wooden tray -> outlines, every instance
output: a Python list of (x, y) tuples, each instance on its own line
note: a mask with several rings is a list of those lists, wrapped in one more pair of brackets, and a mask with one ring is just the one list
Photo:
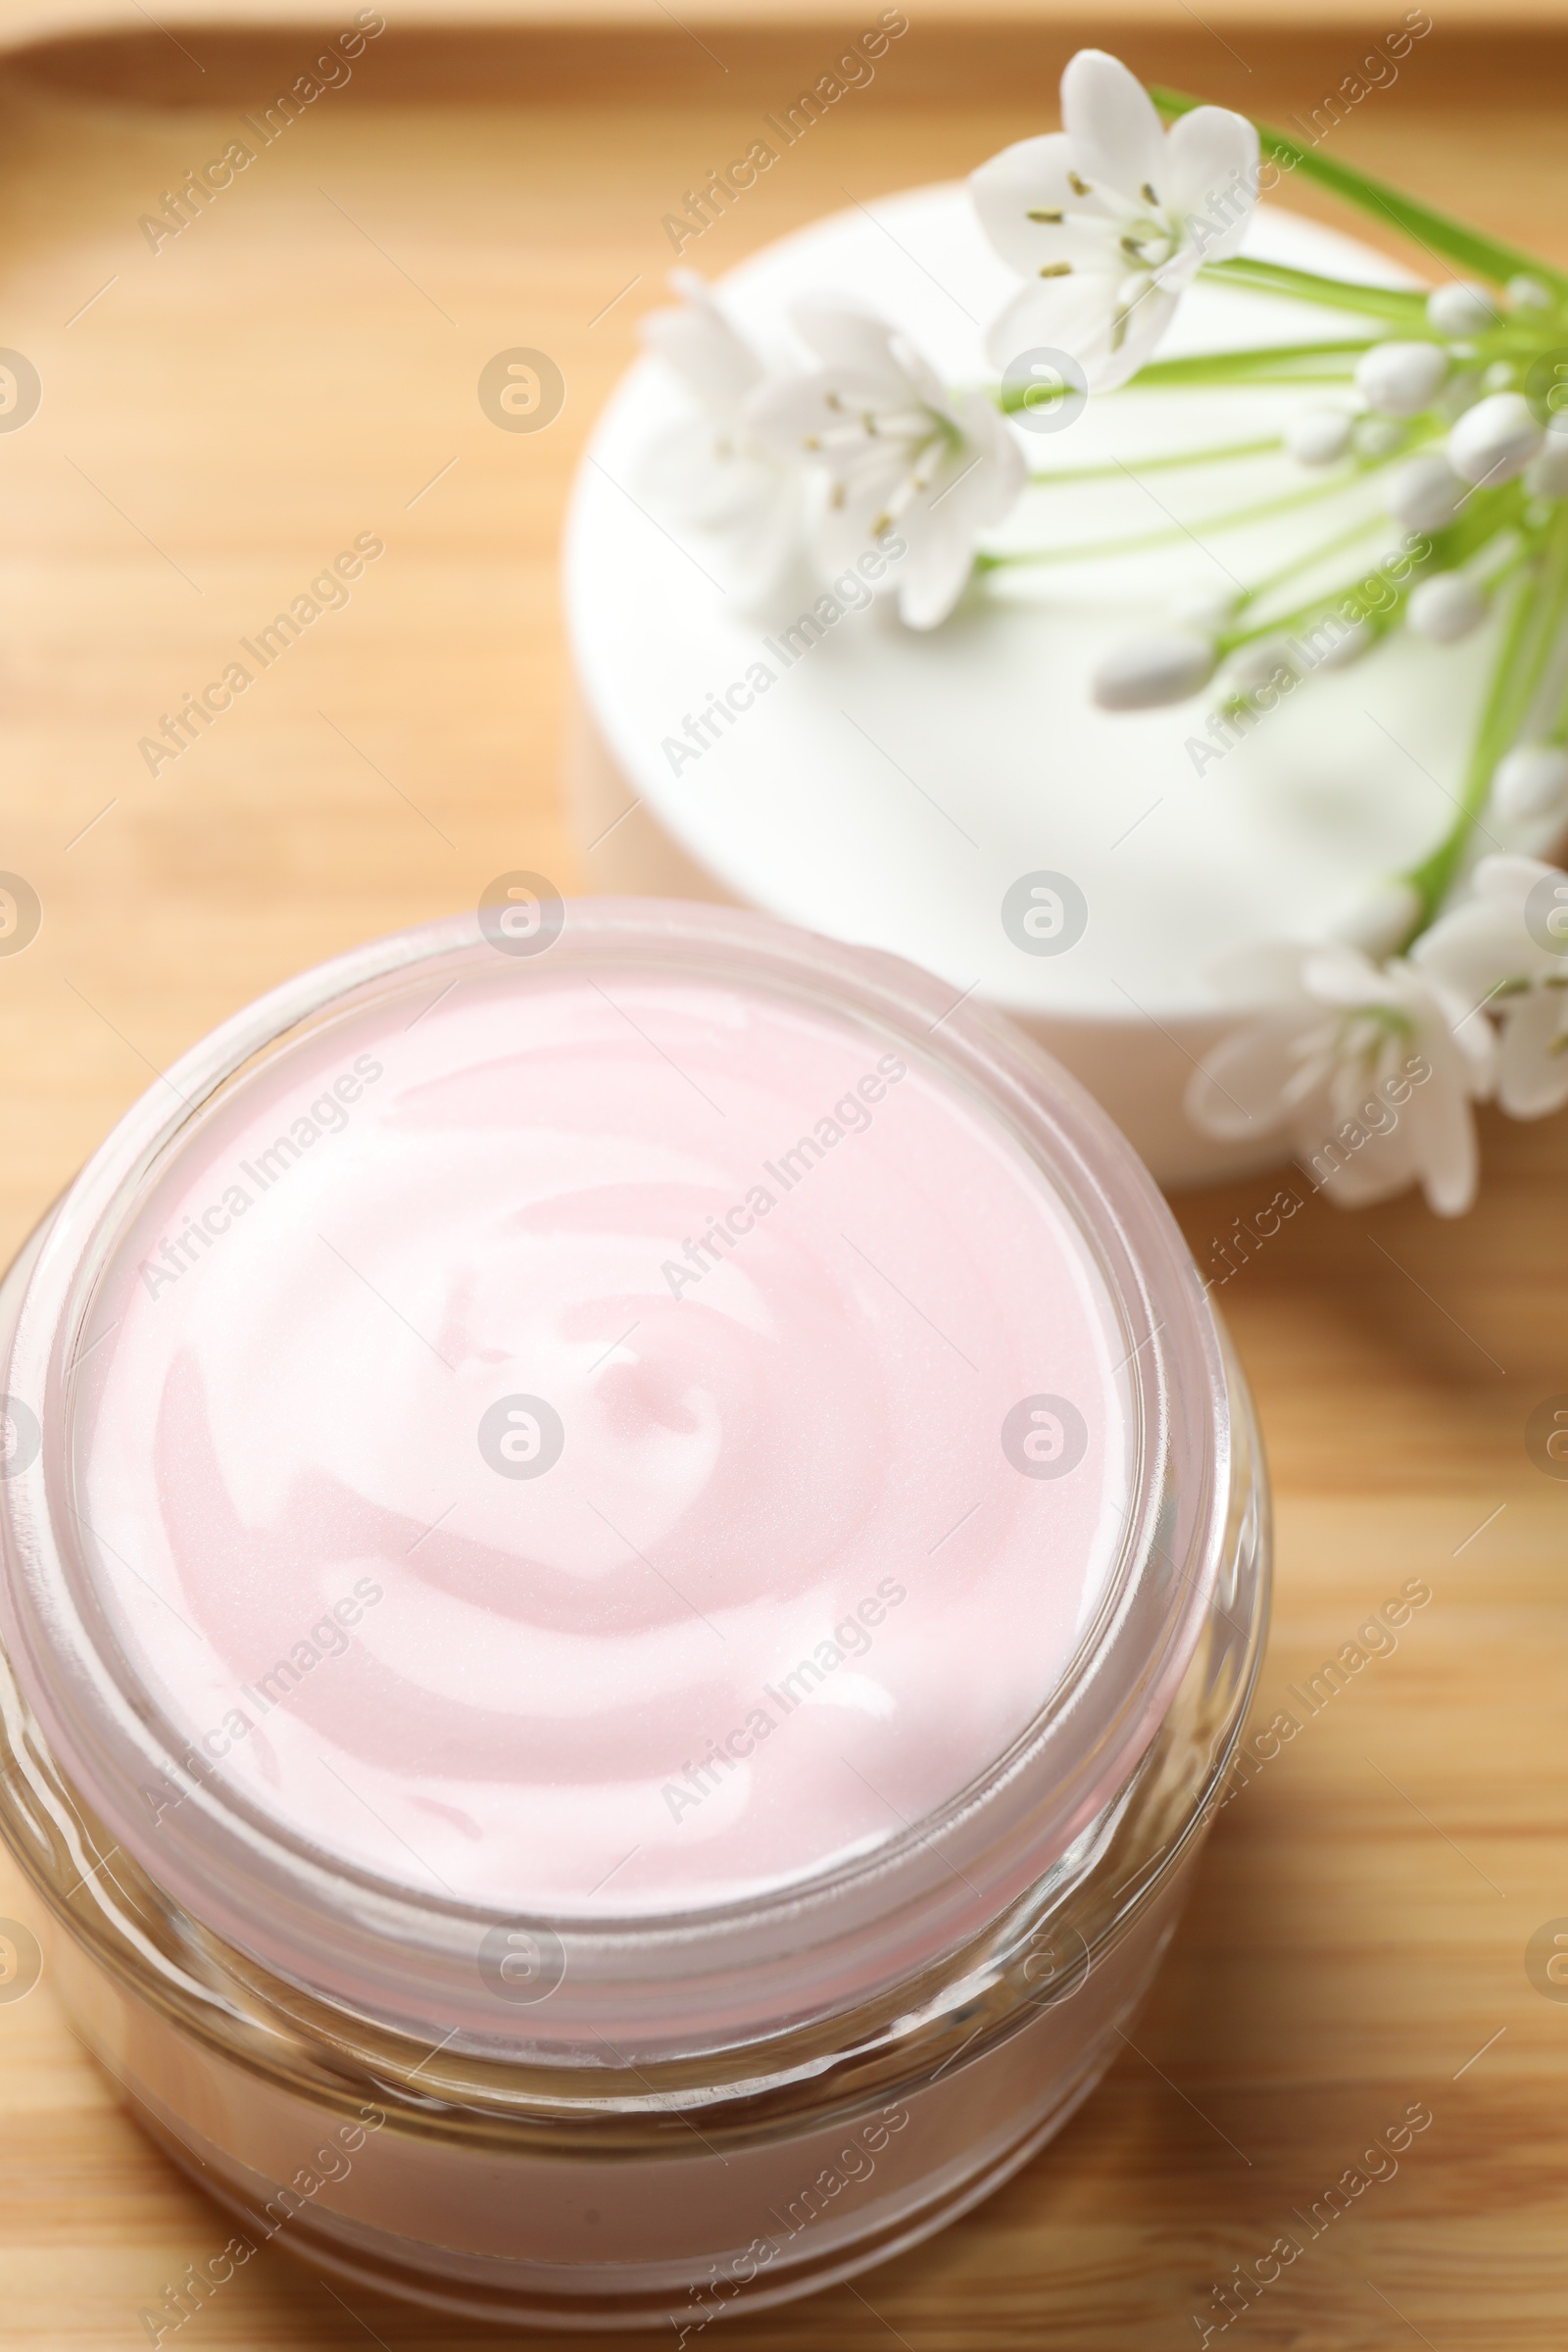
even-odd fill
[[(572, 462), (670, 262), (661, 216), (830, 59), (854, 18), (625, 3), (621, 24), (566, 8), (386, 34), (182, 232), (153, 249), (138, 221), (316, 56), (317, 34), (122, 8), (119, 28), (32, 0), (2, 15), (0, 341), (37, 367), (43, 405), (24, 430), (0, 435), (0, 864), (34, 881), (45, 925), (25, 956), (0, 961), (0, 1242), (14, 1246), (133, 1094), (205, 1029), (283, 975), (366, 937), (474, 900), (495, 872), (524, 865), (583, 886), (556, 800), (564, 666), (554, 552)], [(1451, 1228), (1409, 1200), (1352, 1217), (1311, 1203), (1219, 1293), (1260, 1398), (1279, 1500), (1278, 1610), (1255, 1721), (1292, 1709), (1303, 1728), (1224, 1813), (1152, 2007), (1105, 2086), (1054, 2145), (991, 2202), (923, 2250), (813, 2304), (726, 2330), (741, 2344), (1132, 2352), (1195, 2345), (1230, 2266), (1258, 2257), (1416, 2100), (1435, 2122), (1217, 2344), (1560, 2352), (1568, 2318), (1561, 2196), (1568, 2013), (1526, 1979), (1526, 1940), (1568, 1907), (1562, 1774), (1564, 1488), (1536, 1471), (1522, 1442), (1530, 1408), (1568, 1383), (1564, 1123), (1488, 1126), (1485, 1203)], [(47, 1985), (0, 2011), (0, 2307), (13, 2352), (146, 2344), (140, 2318), (227, 2229), (145, 2143), (67, 2032)], [(1049, 118), (1054, 74), (1081, 28), (1022, 14), (967, 24), (949, 0), (925, 10), (878, 70), (685, 258), (710, 272), (826, 208), (961, 170)], [(1343, 151), (1568, 260), (1562, 18), (1555, 0), (1532, 43), (1461, 6), (1334, 133)], [(1138, 68), (1276, 116), (1313, 108), (1398, 15), (1322, 0), (1290, 38), (1250, 5), (1126, 0), (1098, 22)], [(456, 2347), (496, 2339), (353, 2295), (264, 2254), (166, 2345)], [(151, 773), (137, 746), (364, 531), (386, 554), (175, 760)], [(560, 420), (533, 436), (495, 430), (475, 397), (484, 362), (515, 345), (552, 353), (568, 387)], [(1315, 1716), (1291, 1695), (1410, 1577), (1434, 1599)], [(1257, 1184), (1180, 1204), (1200, 1261), (1273, 1191)], [(0, 1909), (26, 1920), (32, 1901), (7, 1867)]]

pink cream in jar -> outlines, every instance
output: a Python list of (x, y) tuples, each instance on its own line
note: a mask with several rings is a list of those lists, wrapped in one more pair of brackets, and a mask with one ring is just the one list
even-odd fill
[(1099, 2077), (1169, 1934), (1254, 1669), (1266, 1579), (1260, 1469), (1246, 1401), (1169, 1214), (1116, 1131), (1037, 1049), (906, 966), (735, 911), (644, 902), (561, 903), (523, 876), (509, 901), (357, 953), (275, 993), (200, 1046), (129, 1113), (47, 1222), (0, 1294), (12, 1448), (1, 1492), (7, 1836), (31, 1877), (67, 2002), (148, 2127), (234, 2214), (228, 2271), (266, 2242), (446, 2309), (565, 2326), (692, 2325), (838, 2279), (929, 2232), (1025, 2162)]

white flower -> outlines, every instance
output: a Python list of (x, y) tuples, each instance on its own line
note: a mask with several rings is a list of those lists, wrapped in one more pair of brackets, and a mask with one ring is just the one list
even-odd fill
[(1477, 629), (1488, 615), (1487, 598), (1478, 584), (1463, 572), (1450, 571), (1420, 580), (1411, 591), (1406, 604), (1406, 623), (1416, 634), (1442, 644), (1456, 643)]
[(840, 568), (894, 530), (907, 545), (888, 583), (896, 582), (901, 617), (913, 628), (932, 628), (949, 614), (969, 576), (978, 533), (1004, 518), (1023, 488), (1026, 468), (1015, 438), (992, 402), (979, 392), (948, 393), (920, 354), (887, 322), (849, 303), (821, 299), (796, 307), (793, 323), (824, 365), (763, 388), (748, 403), (747, 419), (762, 444), (781, 460), (807, 460), (824, 475), (828, 491), (813, 521), (820, 554), (830, 569)]
[(1390, 341), (1375, 345), (1358, 360), (1354, 372), (1355, 384), (1371, 409), (1385, 416), (1403, 417), (1418, 415), (1429, 407), (1448, 371), (1449, 356), (1442, 346), (1433, 342)]
[(1542, 449), (1545, 435), (1523, 395), (1517, 392), (1496, 392), (1483, 399), (1461, 416), (1448, 433), (1446, 448), (1449, 465), (1461, 480), (1476, 486), (1500, 484), (1523, 470)]
[(981, 225), (1004, 260), (1031, 281), (1003, 312), (988, 336), (988, 353), (999, 369), (1033, 347), (1061, 348), (1081, 364), (1091, 391), (1112, 388), (1136, 372), (1165, 333), (1182, 293), (1203, 264), (1238, 252), (1256, 202), (1258, 141), (1251, 123), (1230, 111), (1204, 106), (1180, 117), (1167, 133), (1142, 85), (1120, 62), (1099, 50), (1083, 50), (1067, 66), (1061, 84), (1062, 130), (1011, 145), (971, 174), (970, 186)]
[(702, 412), (663, 436), (647, 459), (650, 487), (671, 515), (713, 537), (722, 547), (736, 591), (745, 596), (764, 595), (781, 576), (798, 538), (802, 500), (799, 470), (780, 464), (745, 426), (745, 402), (767, 377), (763, 361), (734, 328), (703, 280), (690, 270), (672, 271), (670, 285), (681, 298), (680, 307), (656, 313), (642, 322), (646, 343), (679, 374)]
[(1465, 1023), (1469, 1007), (1441, 978), (1400, 959), (1379, 965), (1349, 945), (1309, 948), (1282, 945), (1236, 958), (1218, 976), (1264, 1008), (1211, 1049), (1187, 1089), (1188, 1115), (1203, 1130), (1225, 1140), (1253, 1143), (1283, 1129), (1311, 1176), (1344, 1206), (1371, 1202), (1420, 1182), (1435, 1212), (1461, 1214), (1474, 1199), (1478, 1158), (1469, 1102), (1489, 1091), (1494, 1044), (1488, 1024)]
[(1413, 951), (1422, 969), (1468, 998), (1475, 1010), (1470, 1025), (1481, 1029), (1490, 1013), (1501, 1025), (1497, 1092), (1502, 1109), (1518, 1119), (1540, 1117), (1568, 1103), (1568, 874), (1533, 858), (1494, 855), (1477, 865), (1471, 898), (1440, 918)]
[(1499, 814), (1508, 822), (1535, 822), (1568, 811), (1568, 751), (1548, 743), (1529, 743), (1514, 747), (1498, 763), (1492, 780), (1492, 799)]

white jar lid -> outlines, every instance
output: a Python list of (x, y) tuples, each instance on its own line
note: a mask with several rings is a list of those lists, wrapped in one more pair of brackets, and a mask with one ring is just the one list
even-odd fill
[[(1032, 467), (1126, 464), (1129, 477), (1027, 499), (1004, 532), (1007, 543), (1072, 542), (1191, 523), (1197, 534), (1159, 552), (996, 574), (934, 632), (906, 629), (886, 602), (848, 612), (786, 666), (783, 630), (823, 585), (804, 573), (762, 608), (728, 593), (716, 543), (675, 517), (660, 498), (659, 445), (692, 408), (673, 372), (652, 357), (635, 366), (606, 409), (579, 474), (568, 524), (564, 572), (572, 650), (590, 719), (625, 786), (719, 894), (838, 937), (885, 948), (1027, 1019), (1122, 1118), (1160, 1173), (1201, 1173), (1180, 1132), (1180, 1088), (1223, 1004), (1209, 975), (1218, 956), (1264, 939), (1324, 937), (1425, 853), (1450, 821), (1453, 749), (1466, 735), (1488, 651), (1483, 637), (1441, 654), (1398, 634), (1361, 664), (1313, 676), (1218, 760), (1199, 755), (1212, 703), (1114, 715), (1090, 703), (1090, 672), (1117, 640), (1167, 621), (1171, 597), (1255, 578), (1378, 502), (1375, 488), (1205, 541), (1200, 518), (1313, 480), (1283, 456), (1132, 478), (1160, 450), (1267, 436), (1313, 400), (1346, 398), (1345, 387), (1117, 395), (1094, 400), (1068, 431), (1018, 435)], [(1015, 283), (981, 236), (961, 186), (899, 194), (824, 220), (764, 250), (719, 282), (735, 323), (764, 351), (789, 349), (788, 306), (822, 289), (865, 300), (905, 330), (951, 384), (986, 380), (979, 334)], [(1162, 353), (1365, 332), (1364, 319), (1198, 283)], [(1068, 953), (1027, 953), (1002, 914), (1008, 890), (1039, 872), (1065, 874), (1084, 896), (1087, 925)], [(1397, 273), (1369, 248), (1274, 210), (1254, 226), (1254, 250), (1293, 265), (1386, 282)], [(676, 752), (686, 722), (761, 662), (775, 678), (698, 757)], [(1396, 535), (1387, 522), (1341, 560), (1372, 564)], [(1172, 1134), (1140, 1131), (1152, 1082)], [(1179, 1038), (1166, 1072), (1144, 1067), (1165, 1031)], [(605, 846), (611, 857), (635, 833), (640, 817)]]

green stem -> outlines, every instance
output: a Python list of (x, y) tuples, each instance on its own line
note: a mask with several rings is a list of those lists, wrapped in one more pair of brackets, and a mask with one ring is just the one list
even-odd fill
[[(1499, 286), (1516, 276), (1528, 276), (1568, 298), (1568, 275), (1532, 254), (1494, 238), (1349, 166), (1323, 155), (1268, 125), (1257, 124), (1261, 155), (1284, 172), (1296, 171), (1363, 212), (1388, 220), (1431, 253)], [(1170, 120), (1192, 111), (1201, 102), (1174, 90), (1152, 87), (1149, 93), (1159, 112)]]
[(1347, 530), (1303, 553), (1250, 587), (1239, 602), (1238, 611), (1244, 610), (1315, 564), (1325, 562), (1375, 530), (1388, 528), (1388, 517), (1379, 511), (1372, 511), (1360, 518)]
[[(1452, 526), (1428, 538), (1429, 555), (1413, 562), (1412, 568), (1425, 573), (1458, 568), (1517, 518), (1523, 502), (1517, 483), (1472, 495), (1471, 503)], [(1375, 580), (1382, 580), (1393, 592), (1392, 601), (1381, 600), (1361, 616), (1381, 631), (1403, 607), (1414, 581), (1396, 583), (1384, 565), (1360, 572), (1331, 591), (1324, 591), (1290, 612), (1250, 628), (1228, 634), (1221, 642), (1221, 652), (1228, 654), (1258, 639), (1305, 627), (1325, 617), (1348, 599), (1356, 597)], [(1299, 566), (1292, 565), (1247, 594), (1237, 611), (1242, 611), (1261, 593)], [(1375, 514), (1353, 528), (1368, 529), (1388, 519)], [(1535, 551), (1527, 548), (1520, 561), (1529, 562)], [(1323, 558), (1334, 550), (1330, 545), (1316, 551)], [(1507, 576), (1508, 566), (1493, 586)]]
[(1568, 609), (1568, 510), (1562, 511), (1532, 570), (1518, 581), (1487, 698), (1475, 735), (1455, 822), (1428, 858), (1404, 876), (1418, 894), (1421, 909), (1404, 946), (1433, 921), (1453, 882), (1469, 841), (1489, 798), (1495, 767), (1525, 722)]
[[(1492, 491), (1474, 493), (1458, 519), (1444, 531), (1427, 536), (1428, 554), (1414, 561), (1412, 568), (1425, 572), (1458, 568), (1507, 527), (1517, 522), (1524, 503), (1519, 483), (1508, 484)], [(1395, 583), (1385, 565), (1359, 573), (1331, 591), (1324, 591), (1285, 614), (1224, 638), (1221, 649), (1227, 654), (1260, 638), (1304, 627), (1322, 618), (1348, 598), (1355, 597), (1375, 579), (1383, 579), (1394, 591), (1393, 602), (1381, 603), (1361, 616), (1376, 626), (1401, 610), (1413, 582)], [(1293, 565), (1248, 594), (1239, 610), (1297, 566)], [(1374, 514), (1357, 528), (1369, 528), (1388, 519)], [(1329, 555), (1331, 546), (1316, 551), (1320, 558)]]
[[(1428, 535), (1429, 556), (1415, 560), (1414, 568), (1447, 570), (1462, 565), (1509, 524), (1517, 520), (1522, 502), (1518, 484), (1508, 484), (1490, 492), (1473, 493), (1462, 515), (1443, 532)], [(1374, 577), (1391, 578), (1385, 567), (1362, 572), (1330, 591), (1324, 591), (1289, 612), (1225, 638), (1225, 651), (1233, 651), (1256, 639), (1301, 627), (1324, 616), (1348, 597), (1354, 596)], [(1348, 531), (1342, 539), (1323, 545), (1250, 590), (1237, 608), (1239, 612), (1312, 561), (1323, 560), (1361, 533), (1388, 522), (1387, 516), (1372, 513)], [(1394, 611), (1402, 605), (1408, 590), (1390, 580), (1397, 599)], [(1376, 620), (1376, 612), (1364, 616)]]
[(1386, 572), (1375, 567), (1357, 572), (1333, 590), (1320, 593), (1290, 612), (1244, 630), (1226, 633), (1219, 641), (1218, 650), (1223, 659), (1249, 644), (1284, 633), (1296, 633), (1327, 618), (1348, 600), (1360, 600), (1361, 593), (1373, 579), (1381, 580), (1390, 592), (1389, 598), (1358, 613), (1358, 617), (1379, 630), (1400, 611), (1408, 594), (1408, 584), (1395, 583)]
[(1201, 542), (1202, 535), (1247, 525), (1337, 495), (1365, 477), (1359, 473), (1337, 481), (1313, 483), (1302, 489), (1220, 514), (1201, 518), (1197, 522), (1107, 541), (1083, 543), (1065, 547), (976, 555), (974, 570), (984, 573), (1024, 564), (1045, 564), (1137, 553), (1186, 540)]
[(1555, 716), (1544, 731), (1543, 740), (1560, 747), (1568, 743), (1568, 690), (1566, 688)]
[[(1130, 379), (1130, 386), (1182, 382), (1198, 384), (1251, 379), (1258, 374), (1272, 375), (1281, 365), (1317, 358), (1342, 360), (1348, 355), (1358, 355), (1371, 347), (1377, 338), (1360, 337), (1273, 345), (1228, 352), (1195, 354), (1179, 360), (1151, 363)], [(987, 387), (1002, 414), (1014, 415), (1035, 403), (1041, 387), (1034, 383)]]
[[(1256, 347), (1227, 352), (1199, 354), (1149, 363), (1134, 375), (1123, 389), (1149, 389), (1256, 381), (1295, 382), (1321, 380), (1343, 380), (1352, 371), (1343, 365), (1295, 374), (1288, 372), (1295, 363), (1319, 359), (1342, 362), (1371, 349), (1380, 338), (1362, 337)], [(1010, 406), (1022, 406), (1022, 392)]]
[(1478, 584), (1488, 596), (1493, 598), (1522, 570), (1526, 569), (1535, 560), (1538, 551), (1537, 545), (1526, 543), (1518, 546), (1503, 556), (1493, 570), (1487, 571), (1478, 566)]
[[(1279, 452), (1283, 446), (1281, 437), (1275, 437), (1139, 459), (1138, 471), (1163, 470)], [(1032, 485), (1039, 485), (1110, 479), (1129, 472), (1126, 466), (1113, 461), (1108, 464), (1035, 472), (1026, 477)]]
[(1522, 483), (1517, 480), (1491, 490), (1471, 490), (1453, 523), (1430, 535), (1435, 569), (1446, 570), (1461, 566), (1505, 528), (1519, 524), (1527, 503)]
[(1336, 279), (1243, 256), (1204, 266), (1200, 274), (1215, 282), (1232, 284), (1250, 291), (1278, 294), (1299, 301), (1315, 303), (1341, 311), (1367, 314), (1401, 327), (1408, 336), (1422, 340), (1440, 340), (1427, 323), (1425, 294)]

